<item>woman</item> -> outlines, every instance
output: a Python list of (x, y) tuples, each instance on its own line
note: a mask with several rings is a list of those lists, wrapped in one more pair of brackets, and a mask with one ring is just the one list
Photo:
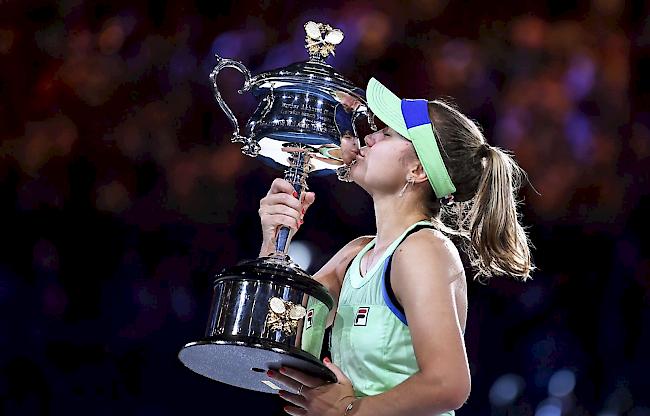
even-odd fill
[[(343, 159), (350, 166), (349, 177), (373, 197), (377, 235), (358, 238), (347, 244), (313, 276), (327, 288), (338, 302), (328, 320), (333, 323), (331, 338), (331, 363), (326, 357), (323, 363), (337, 375), (338, 383), (328, 383), (290, 368), (267, 374), (299, 394), (280, 391), (281, 397), (292, 404), (284, 409), (290, 415), (369, 415), (376, 416), (453, 414), (468, 398), (470, 391), (470, 374), (463, 340), (467, 311), (467, 294), (465, 273), (458, 251), (447, 234), (464, 238), (463, 247), (478, 278), (506, 274), (525, 281), (534, 269), (530, 258), (529, 241), (519, 221), (515, 196), (522, 172), (511, 157), (502, 150), (488, 145), (477, 126), (455, 109), (441, 101), (401, 100), (375, 79), (371, 79), (366, 91), (369, 108), (387, 127), (365, 137), (366, 146), (358, 150), (350, 136), (342, 138)], [(273, 252), (276, 227), (283, 225), (298, 229), (306, 211), (314, 201), (314, 193), (305, 193), (299, 201), (289, 182), (279, 179), (274, 181), (267, 196), (261, 200), (259, 211), (263, 229), (262, 255)]]

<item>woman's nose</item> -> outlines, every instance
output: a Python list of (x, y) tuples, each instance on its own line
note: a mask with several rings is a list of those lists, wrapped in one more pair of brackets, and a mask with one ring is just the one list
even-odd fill
[(364, 141), (368, 147), (369, 145), (371, 148), (373, 144), (374, 146), (374, 139), (372, 134), (369, 134), (364, 137)]

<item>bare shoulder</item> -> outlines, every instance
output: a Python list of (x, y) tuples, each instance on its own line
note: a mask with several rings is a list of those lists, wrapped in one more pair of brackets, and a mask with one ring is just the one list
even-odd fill
[(333, 294), (338, 294), (343, 281), (345, 270), (350, 262), (359, 252), (366, 245), (375, 237), (373, 236), (361, 236), (351, 241), (341, 248), (318, 272), (313, 275), (314, 279), (325, 285)]
[(340, 257), (336, 260), (338, 260), (337, 275), (341, 283), (342, 283), (344, 277), (345, 271), (348, 265), (353, 259), (375, 236), (361, 236), (347, 243), (334, 257)]
[(366, 236), (361, 236), (351, 241), (344, 246), (341, 251), (345, 250), (355, 252), (355, 255), (364, 247), (371, 241), (372, 241), (375, 236), (369, 235), (364, 235)]
[(460, 254), (457, 248), (454, 244), (448, 237), (438, 230), (430, 229), (425, 229), (411, 235), (402, 242), (395, 251), (393, 263), (393, 268), (409, 270), (416, 267), (433, 272), (443, 280), (449, 283), (464, 275), (464, 269)]

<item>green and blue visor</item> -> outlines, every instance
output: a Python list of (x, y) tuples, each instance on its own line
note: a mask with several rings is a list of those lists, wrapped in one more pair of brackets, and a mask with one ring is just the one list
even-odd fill
[(412, 142), (418, 157), (421, 162), (437, 198), (443, 198), (448, 197), (456, 191), (441, 156), (432, 126), (428, 110), (428, 101), (424, 99), (400, 99), (396, 95), (374, 78), (371, 78), (367, 86), (366, 95), (369, 109), (384, 123)]

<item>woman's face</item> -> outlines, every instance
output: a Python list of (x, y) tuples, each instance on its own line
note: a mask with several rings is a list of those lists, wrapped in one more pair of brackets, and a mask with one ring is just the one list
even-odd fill
[(396, 193), (404, 186), (408, 172), (408, 162), (412, 162), (415, 157), (415, 152), (410, 142), (390, 127), (386, 127), (364, 137), (365, 146), (360, 149), (350, 173), (353, 180), (373, 196), (375, 193), (386, 194)]

